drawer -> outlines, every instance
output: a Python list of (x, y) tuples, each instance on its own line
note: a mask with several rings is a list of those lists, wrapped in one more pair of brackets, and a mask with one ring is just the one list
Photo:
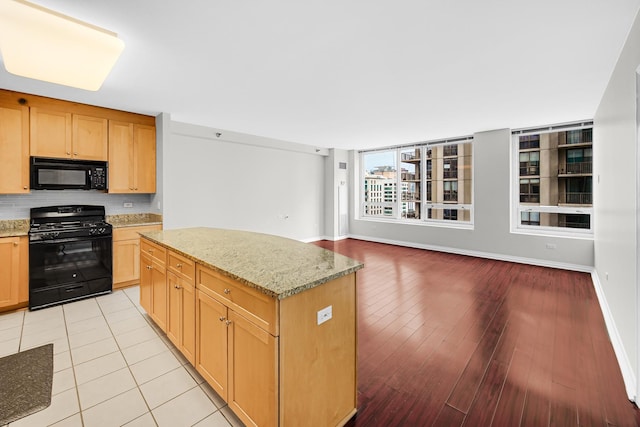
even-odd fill
[(142, 232), (161, 230), (161, 225), (150, 225), (148, 226), (122, 227), (113, 229), (113, 241), (117, 241), (139, 239), (140, 237), (139, 233)]
[(217, 272), (209, 268), (197, 265), (196, 271), (197, 277), (196, 287), (205, 293), (219, 301), (273, 335), (278, 337), (277, 316), (277, 299), (236, 281)]
[(168, 251), (167, 260), (167, 268), (178, 276), (187, 281), (191, 284), (195, 284), (195, 262), (177, 253), (172, 251)]
[(142, 238), (141, 241), (141, 253), (147, 254), (163, 265), (165, 265), (166, 261), (166, 249), (146, 239)]

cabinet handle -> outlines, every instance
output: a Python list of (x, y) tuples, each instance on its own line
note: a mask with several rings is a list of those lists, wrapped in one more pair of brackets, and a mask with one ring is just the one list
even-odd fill
[(153, 253), (153, 249), (148, 249), (148, 251), (151, 255)]
[(16, 247), (20, 244), (17, 242), (13, 242), (13, 246)]
[(138, 189), (139, 188), (135, 187), (134, 190), (137, 191)]
[(228, 327), (232, 322), (233, 321), (228, 320), (225, 322)]
[(174, 288), (179, 290), (180, 288), (181, 290), (181, 286), (177, 285), (174, 285)]
[(71, 152), (67, 151), (66, 153), (67, 155), (71, 155)]
[(74, 152), (73, 155), (76, 156), (79, 154), (76, 152)]
[(227, 319), (223, 316), (222, 316), (218, 319), (221, 321), (225, 321)]
[(23, 189), (26, 190), (28, 189), (28, 186), (24, 186)]
[(231, 292), (231, 290), (229, 289), (224, 289), (223, 293), (224, 292), (226, 294), (230, 294)]
[(153, 269), (152, 268), (152, 266), (148, 265), (145, 267), (149, 270)]
[(179, 264), (176, 264), (176, 268), (182, 268), (183, 265), (181, 263), (177, 263)]

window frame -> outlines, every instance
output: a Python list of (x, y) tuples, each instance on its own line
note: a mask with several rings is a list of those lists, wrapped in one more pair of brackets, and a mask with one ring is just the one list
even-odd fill
[[(357, 197), (359, 208), (356, 212), (356, 219), (367, 221), (434, 226), (468, 229), (473, 229), (474, 221), (474, 209), (475, 189), (473, 184), (475, 177), (475, 149), (473, 135), (463, 137), (405, 145), (387, 147), (371, 150), (361, 150), (357, 153), (359, 163), (357, 181)], [(396, 202), (391, 202), (394, 213), (393, 216), (375, 215), (367, 214), (367, 206), (377, 205), (381, 203), (365, 202), (365, 183), (366, 173), (365, 156), (370, 153), (395, 152), (396, 172), (396, 188), (402, 189), (402, 153), (412, 149), (420, 149), (420, 208), (419, 219), (411, 218), (403, 218), (402, 207), (403, 200), (402, 191), (397, 192)], [(450, 182), (455, 181), (457, 185), (459, 178), (435, 178), (432, 173), (429, 177), (427, 165), (430, 160), (433, 168), (433, 148), (440, 146), (448, 146), (469, 143), (471, 159), (470, 164), (471, 169), (470, 176), (471, 181), (470, 192), (471, 202), (466, 204), (455, 201), (432, 202), (428, 195), (432, 194), (427, 186), (427, 182)], [(428, 218), (428, 214), (431, 209), (439, 210), (469, 211), (469, 221)], [(456, 177), (459, 177), (459, 167), (456, 153)], [(444, 159), (452, 160), (452, 156), (443, 156)], [(456, 215), (460, 218), (460, 212)]]
[[(556, 237), (566, 237), (593, 240), (594, 220), (594, 211), (593, 206), (555, 206), (528, 204), (520, 201), (520, 179), (541, 179), (540, 175), (534, 176), (520, 176), (520, 137), (546, 133), (593, 129), (593, 120), (582, 121), (534, 128), (517, 129), (512, 131), (510, 149), (510, 161), (511, 215), (511, 232), (515, 234), (523, 234), (540, 235)], [(522, 213), (539, 213), (537, 214), (548, 213), (570, 215), (589, 215), (589, 228), (572, 228), (556, 226), (545, 226), (521, 224)], [(523, 152), (541, 150), (541, 148), (523, 148)], [(594, 143), (592, 139), (592, 148)], [(539, 164), (539, 168), (543, 165)]]

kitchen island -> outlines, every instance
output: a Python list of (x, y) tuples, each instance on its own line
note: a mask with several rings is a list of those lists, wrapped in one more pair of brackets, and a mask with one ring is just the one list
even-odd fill
[(356, 413), (357, 373), (356, 271), (364, 266), (359, 262), (319, 247), (280, 237), (251, 232), (205, 228), (142, 232), (140, 296), (143, 308), (189, 361), (246, 425), (268, 426), (343, 425)]

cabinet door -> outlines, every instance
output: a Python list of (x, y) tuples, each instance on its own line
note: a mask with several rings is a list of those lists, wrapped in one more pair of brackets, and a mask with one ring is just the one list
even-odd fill
[(113, 243), (113, 279), (114, 285), (121, 283), (138, 280), (140, 276), (140, 254), (139, 239), (131, 239), (133, 240), (115, 241)]
[(222, 304), (199, 290), (196, 291), (196, 369), (216, 392), (226, 401), (227, 397), (227, 350), (228, 328), (226, 324), (227, 318), (227, 308)]
[(109, 189), (109, 193), (130, 193), (134, 191), (133, 173), (134, 167), (134, 141), (133, 124), (125, 122), (109, 121), (109, 169), (108, 173)]
[(156, 193), (156, 138), (155, 127), (142, 125), (134, 125), (134, 157), (135, 161), (134, 172), (134, 191), (141, 193)]
[(69, 113), (32, 107), (30, 111), (30, 150), (31, 156), (61, 158), (71, 158), (72, 154), (71, 148), (72, 136), (72, 115)]
[(277, 415), (278, 376), (277, 363), (278, 339), (267, 332), (233, 311), (229, 310), (229, 316), (230, 325), (228, 350), (229, 364), (229, 371), (228, 402), (229, 406), (246, 425), (267, 426), (276, 426), (278, 422)]
[(168, 310), (166, 334), (168, 338), (172, 341), (177, 348), (181, 348), (181, 334), (182, 300), (179, 279), (173, 272), (167, 272), (168, 302)]
[(72, 150), (72, 159), (94, 160), (107, 161), (108, 151), (108, 123), (107, 119), (78, 115), (73, 115)]
[(152, 313), (152, 307), (151, 303), (152, 299), (151, 295), (152, 291), (152, 261), (150, 255), (143, 253), (140, 256), (140, 304), (149, 315)]
[(15, 305), (19, 303), (20, 261), (20, 237), (12, 237), (10, 238), (0, 238), (0, 307)]
[(183, 354), (188, 361), (193, 365), (195, 364), (196, 344), (196, 301), (195, 286), (182, 280), (181, 290), (182, 296), (182, 301), (181, 348)]
[(0, 193), (4, 194), (25, 193), (29, 192), (29, 112), (28, 107), (6, 103), (0, 103), (0, 166)]
[(167, 274), (168, 296), (168, 315), (166, 335), (172, 341), (190, 363), (194, 364), (195, 360), (195, 303), (195, 290), (194, 286), (168, 270)]
[(165, 267), (154, 260), (152, 261), (151, 276), (151, 309), (152, 307), (151, 317), (161, 329), (162, 331), (166, 331), (167, 321), (167, 286), (166, 269)]

